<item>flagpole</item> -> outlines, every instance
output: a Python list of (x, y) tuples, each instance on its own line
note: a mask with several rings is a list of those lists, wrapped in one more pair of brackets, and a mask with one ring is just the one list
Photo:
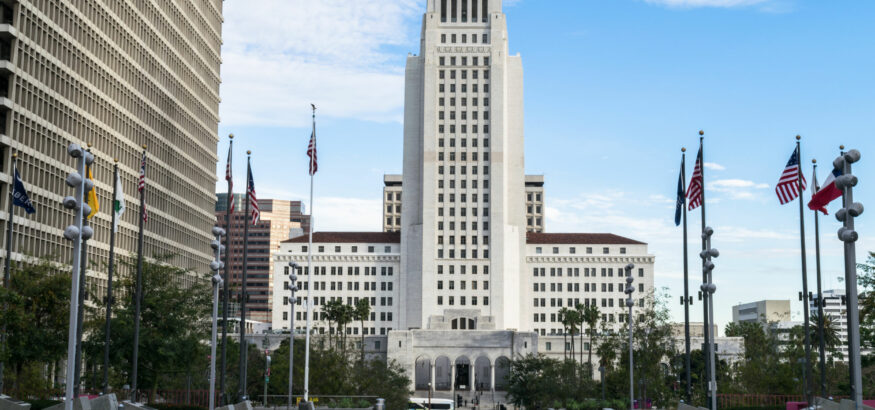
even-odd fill
[(243, 254), (242, 281), (240, 299), (240, 327), (239, 331), (240, 347), (240, 367), (239, 378), (241, 402), (248, 399), (246, 387), (247, 375), (247, 344), (245, 340), (245, 332), (247, 290), (247, 276), (249, 232), (250, 221), (248, 219), (250, 211), (250, 204), (251, 200), (249, 194), (251, 189), (251, 171), (250, 160), (251, 151), (247, 151), (247, 183), (246, 196), (244, 208), (244, 228), (243, 241), (244, 245)]
[[(310, 221), (308, 245), (307, 266), (307, 290), (305, 351), (304, 388), (304, 402), (309, 401), (309, 367), (310, 345), (310, 339), (312, 316), (312, 278), (313, 274), (312, 267), (312, 256), (314, 221), (314, 204), (313, 199), (314, 181), (313, 163), (314, 159), (311, 155), (310, 160)], [(315, 145), (315, 118), (316, 106), (311, 104), (312, 108), (312, 136)]]
[[(690, 334), (690, 322), (689, 307), (690, 303), (689, 292), (688, 263), (688, 246), (687, 223), (687, 211), (686, 192), (684, 192), (683, 199), (683, 211), (682, 215), (683, 227), (683, 255), (684, 277), (684, 304), (685, 326), (685, 360), (686, 382), (686, 395), (688, 405), (691, 401), (691, 360), (690, 353), (691, 349)], [(682, 147), (681, 179), (682, 179), (681, 187), (686, 187), (685, 170), (685, 153), (686, 149)]]
[[(140, 189), (140, 206), (139, 223), (137, 261), (136, 282), (136, 290), (134, 295), (135, 303), (134, 328), (134, 332), (132, 364), (131, 401), (136, 402), (137, 398), (138, 351), (139, 345), (139, 334), (142, 293), (143, 248), (144, 240), (145, 193), (146, 189), (144, 184), (142, 191)], [(143, 157), (145, 158), (147, 145), (143, 144)], [(145, 172), (145, 164), (142, 164), (143, 172)]]
[[(9, 192), (6, 231), (6, 252), (4, 264), (4, 286), (7, 290), (10, 286), (11, 255), (13, 247), (12, 240), (13, 240), (14, 196), (15, 174), (17, 158), (17, 153), (12, 153), (12, 166), (11, 171), (13, 183), (9, 185)], [(4, 385), (3, 381), (4, 377), (4, 362), (0, 359), (0, 394), (2, 394)], [(0, 336), (0, 346), (5, 346), (6, 328), (5, 323)]]
[(805, 353), (803, 375), (804, 396), (807, 402), (811, 404), (809, 382), (811, 378), (809, 360), (810, 362), (810, 344), (809, 321), (809, 301), (807, 275), (804, 220), (803, 193), (804, 188), (801, 164), (801, 136), (796, 135), (796, 152), (798, 172), (797, 180), (799, 192), (798, 199), (799, 205), (801, 254), (802, 284), (803, 287), (802, 294), (804, 322), (803, 326), (804, 330), (804, 349)]
[[(231, 259), (230, 236), (231, 238), (231, 207), (233, 199), (233, 193), (232, 180), (228, 179), (227, 201), (226, 205), (225, 226), (226, 233), (225, 238), (225, 246), (226, 252), (225, 259), (223, 289), (222, 337), (221, 354), (220, 381), (220, 405), (227, 405), (225, 384), (226, 380), (226, 364), (227, 326), (228, 320), (230, 295), (229, 290)], [(229, 134), (229, 154), (233, 147), (233, 134)]]
[[(710, 402), (717, 399), (712, 397), (710, 385), (710, 371), (711, 367), (710, 364), (711, 358), (709, 341), (712, 330), (709, 321), (709, 309), (707, 300), (703, 304), (703, 335), (704, 337), (703, 350), (705, 361), (705, 380), (708, 380), (709, 385), (706, 393), (706, 397), (709, 405), (706, 407), (711, 408)], [(700, 170), (702, 180), (701, 195), (701, 216), (702, 248), (703, 252), (708, 248), (704, 234), (706, 226), (706, 212), (704, 167), (704, 148), (703, 150), (704, 130), (699, 130), (700, 140), (700, 148), (702, 155)], [(704, 269), (707, 259), (703, 258), (703, 283), (708, 283), (707, 271)], [(707, 292), (703, 292), (703, 298), (707, 299), (708, 296)]]
[[(816, 250), (816, 260), (817, 290), (818, 296), (817, 300), (818, 316), (818, 329), (820, 364), (820, 384), (822, 397), (827, 397), (826, 386), (826, 370), (824, 330), (825, 321), (823, 309), (824, 305), (822, 286), (820, 256), (819, 229), (819, 218), (818, 211), (814, 209), (815, 248)], [(820, 188), (817, 183), (816, 172), (817, 165), (816, 159), (812, 159), (813, 169), (813, 192), (817, 192)]]
[(117, 182), (119, 177), (118, 158), (114, 158), (113, 184), (112, 209), (112, 222), (110, 234), (109, 251), (109, 261), (107, 285), (106, 308), (105, 333), (104, 354), (104, 362), (102, 390), (104, 394), (108, 394), (108, 380), (109, 358), (110, 345), (111, 341), (110, 336), (113, 296), (112, 289), (113, 281), (115, 248), (114, 250), (116, 228), (118, 223), (117, 218), (116, 199), (118, 195), (118, 186)]

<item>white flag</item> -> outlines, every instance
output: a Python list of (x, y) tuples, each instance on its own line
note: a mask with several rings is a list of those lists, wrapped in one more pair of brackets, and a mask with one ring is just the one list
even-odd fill
[(117, 174), (115, 184), (115, 197), (113, 201), (113, 208), (115, 215), (115, 222), (113, 226), (113, 232), (118, 232), (118, 225), (122, 215), (126, 209), (125, 204), (124, 195), (121, 182), (120, 176), (121, 175)]

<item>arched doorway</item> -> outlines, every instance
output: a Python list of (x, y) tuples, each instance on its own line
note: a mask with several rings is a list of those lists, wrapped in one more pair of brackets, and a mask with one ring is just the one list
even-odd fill
[(457, 318), (451, 320), (451, 330), (476, 330), (476, 323), (474, 319), (468, 318)]
[(472, 384), (471, 375), (472, 377), (471, 361), (465, 356), (459, 356), (455, 362), (455, 381), (454, 390), (471, 390)]
[(415, 360), (415, 390), (428, 390), (428, 384), (431, 380), (431, 370), (432, 366), (430, 358), (427, 356), (421, 356)]
[(474, 386), (476, 390), (483, 391), (487, 391), (491, 390), (491, 364), (488, 357), (484, 356), (481, 356), (476, 359), (474, 364), (475, 372), (475, 379)]
[(451, 390), (451, 360), (446, 356), (439, 356), (435, 361), (434, 365), (435, 377), (435, 390), (442, 390), (446, 391)]
[(501, 356), (495, 360), (495, 390), (502, 391), (506, 391), (507, 385), (507, 379), (509, 374), (510, 366), (510, 361), (506, 356)]

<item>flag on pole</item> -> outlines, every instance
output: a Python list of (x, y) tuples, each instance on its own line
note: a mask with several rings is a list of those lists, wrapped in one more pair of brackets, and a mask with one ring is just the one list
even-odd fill
[(233, 191), (232, 168), (232, 153), (233, 141), (229, 147), (227, 159), (226, 172), (225, 178), (228, 183), (229, 188), (228, 191), (230, 197), (230, 213), (234, 213), (235, 206), (235, 202), (233, 199)]
[(687, 190), (688, 210), (692, 210), (697, 208), (702, 205), (703, 193), (703, 176), (702, 171), (703, 161), (703, 155), (702, 146), (700, 146), (694, 168), (693, 174), (691, 178), (689, 186)]
[[(144, 151), (141, 163), (140, 172), (138, 183), (138, 191), (144, 196), (146, 184), (146, 155), (145, 151)], [(144, 222), (148, 222), (148, 216), (145, 204), (145, 200), (143, 203), (144, 205), (141, 211), (141, 216)]]
[(678, 180), (677, 193), (676, 203), (675, 222), (676, 226), (680, 226), (682, 214), (685, 201), (685, 193), (683, 183), (683, 161), (680, 172)]
[(89, 206), (91, 208), (91, 212), (85, 217), (90, 220), (99, 210), (99, 202), (96, 193), (96, 185), (93, 184), (93, 174), (92, 167), (88, 165), (87, 174), (87, 178), (92, 181), (92, 188), (88, 191), (87, 195), (86, 202)]
[(799, 179), (801, 178), (803, 191), (808, 187), (804, 177), (801, 173), (798, 148), (794, 150), (776, 186), (776, 191), (780, 204), (785, 204), (790, 202), (800, 195), (799, 188)]
[(247, 196), (249, 201), (251, 214), (251, 222), (254, 226), (258, 222), (260, 215), (256, 193), (254, 186), (254, 181), (253, 176), (251, 170), (251, 165), (248, 165), (248, 181)]
[(310, 159), (309, 166), (309, 173), (312, 177), (318, 170), (317, 157), (316, 146), (315, 125), (314, 129), (311, 134), (311, 138), (309, 142), (307, 153)]
[(836, 178), (842, 175), (842, 170), (838, 169), (833, 169), (822, 187), (817, 187), (816, 176), (815, 177), (815, 190), (808, 204), (808, 208), (812, 210), (820, 211), (824, 214), (828, 214), (826, 207), (832, 201), (842, 196), (841, 190), (836, 187), (835, 182)]
[(13, 205), (24, 208), (27, 214), (32, 214), (36, 212), (35, 208), (32, 203), (22, 181), (16, 166), (14, 172), (13, 197)]
[(126, 208), (122, 186), (121, 180), (120, 173), (116, 172), (115, 189), (115, 196), (113, 200), (113, 211), (115, 214), (115, 221), (113, 227), (113, 232), (118, 232), (118, 227), (120, 219)]

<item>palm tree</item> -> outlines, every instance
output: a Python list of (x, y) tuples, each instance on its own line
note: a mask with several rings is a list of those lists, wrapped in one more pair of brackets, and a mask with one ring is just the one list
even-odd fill
[(329, 346), (334, 346), (332, 343), (332, 333), (333, 329), (332, 324), (339, 322), (340, 316), (340, 311), (342, 307), (342, 302), (338, 300), (330, 300), (323, 304), (321, 309), (323, 313), (323, 319), (328, 320), (328, 336)]
[(567, 320), (570, 336), (570, 357), (573, 361), (575, 356), (574, 335), (577, 330), (578, 330), (579, 316), (577, 311), (571, 308), (567, 308), (566, 313), (566, 322)]
[(567, 353), (568, 349), (566, 348), (567, 344), (567, 333), (568, 323), (567, 316), (568, 318), (569, 309), (564, 307), (558, 311), (559, 316), (559, 320), (563, 327), (563, 335), (564, 339), (563, 350), (564, 358), (567, 359)]
[(590, 340), (590, 349), (588, 349), (588, 358), (587, 362), (589, 367), (590, 377), (593, 377), (592, 353), (597, 324), (601, 315), (598, 307), (593, 304), (585, 306), (581, 314), (582, 323), (586, 323)]
[(370, 314), (370, 305), (367, 298), (361, 298), (355, 305), (355, 310), (354, 314), (355, 318), (360, 321), (361, 329), (361, 362), (364, 363), (365, 355), (365, 332), (364, 321), (367, 320)]
[[(841, 344), (838, 331), (831, 315), (825, 314), (824, 318), (823, 335), (826, 349), (832, 356), (836, 354), (836, 350), (835, 347)], [(810, 340), (815, 341), (819, 341), (819, 327), (818, 329), (819, 317), (817, 311), (813, 311), (809, 319)]]

